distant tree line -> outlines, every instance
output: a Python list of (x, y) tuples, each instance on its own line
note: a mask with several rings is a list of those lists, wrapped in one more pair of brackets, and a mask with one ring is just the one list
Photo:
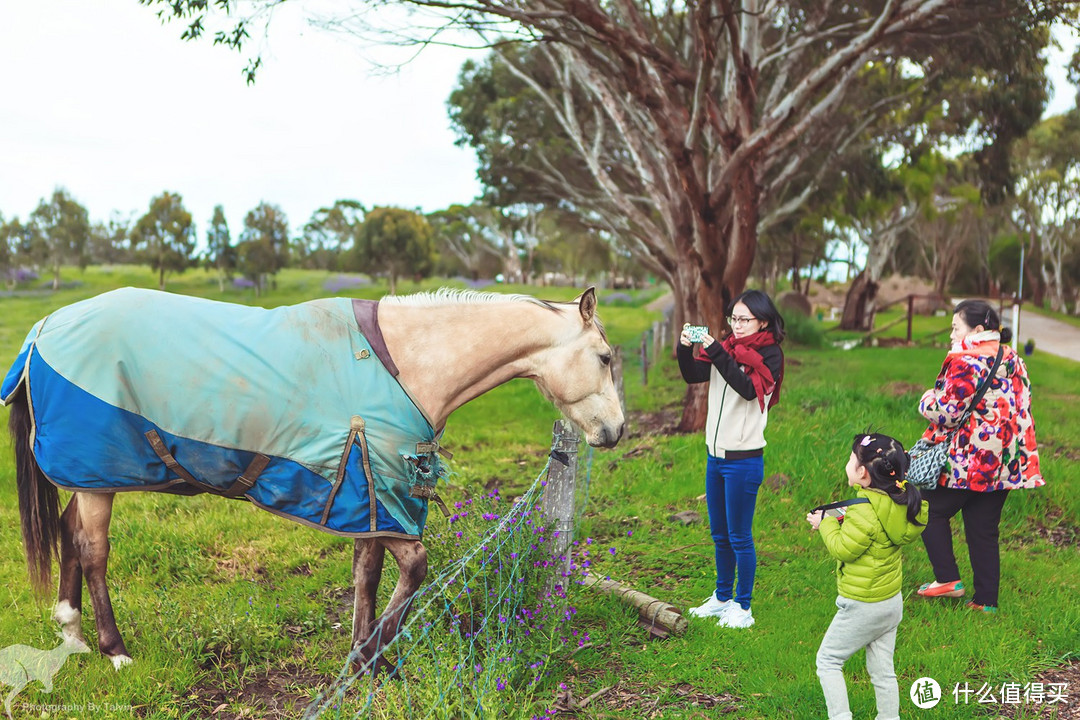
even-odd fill
[(95, 264), (143, 264), (157, 272), (159, 287), (165, 290), (168, 276), (199, 266), (216, 273), (220, 289), (235, 281), (253, 287), (258, 295), (270, 288), (279, 269), (291, 267), (384, 275), (394, 293), (400, 278), (418, 279), (432, 275), (460, 276), (473, 280), (500, 276), (508, 282), (541, 283), (553, 274), (570, 282), (603, 274), (621, 283), (641, 282), (646, 272), (627, 252), (620, 252), (603, 232), (577, 224), (571, 215), (538, 206), (491, 207), (480, 203), (454, 206), (428, 214), (399, 207), (367, 207), (355, 200), (340, 200), (317, 210), (295, 233), (280, 206), (265, 202), (250, 210), (236, 239), (219, 204), (206, 226), (204, 243), (199, 243), (194, 220), (179, 194), (165, 191), (151, 200), (146, 213), (136, 218), (114, 213), (107, 222), (91, 222), (86, 209), (65, 188), (58, 188), (24, 220), (0, 214), (0, 278), (12, 288), (31, 275), (50, 275), (52, 288), (59, 288), (61, 267)]

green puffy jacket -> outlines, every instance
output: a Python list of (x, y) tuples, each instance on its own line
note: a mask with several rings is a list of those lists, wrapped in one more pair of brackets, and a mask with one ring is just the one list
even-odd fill
[(902, 569), (901, 546), (915, 540), (923, 531), (928, 515), (928, 504), (923, 500), (917, 519), (920, 525), (911, 524), (907, 518), (907, 507), (894, 501), (881, 490), (860, 488), (857, 496), (868, 499), (870, 504), (857, 504), (848, 507), (843, 523), (832, 517), (825, 517), (819, 527), (819, 532), (830, 554), (837, 559), (837, 593), (847, 598), (865, 602), (878, 602), (891, 598), (902, 589)]

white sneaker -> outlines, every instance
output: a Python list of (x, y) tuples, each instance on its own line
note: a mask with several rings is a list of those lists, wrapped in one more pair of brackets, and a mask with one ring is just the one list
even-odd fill
[(737, 604), (732, 603), (719, 617), (717, 625), (719, 627), (740, 628), (738, 629), (748, 628), (753, 625), (755, 621), (749, 609), (744, 609)]
[(719, 617), (730, 607), (735, 603), (731, 600), (723, 601), (716, 600), (715, 593), (710, 595), (707, 601), (698, 607), (693, 608), (688, 611), (688, 615), (695, 617)]

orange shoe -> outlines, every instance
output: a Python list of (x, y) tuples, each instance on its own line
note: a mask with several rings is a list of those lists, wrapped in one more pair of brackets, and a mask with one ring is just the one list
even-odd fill
[(966, 605), (967, 608), (976, 611), (988, 613), (997, 613), (997, 606), (991, 606), (978, 604), (970, 600)]
[(917, 594), (924, 597), (962, 597), (965, 592), (962, 582), (960, 580), (938, 585), (931, 583), (925, 583), (918, 589)]

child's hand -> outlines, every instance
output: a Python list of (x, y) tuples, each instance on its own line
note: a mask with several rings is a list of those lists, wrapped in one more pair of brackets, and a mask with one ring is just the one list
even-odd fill
[(819, 511), (815, 512), (807, 513), (806, 519), (810, 524), (814, 531), (818, 530), (820, 524), (824, 517), (824, 511)]

